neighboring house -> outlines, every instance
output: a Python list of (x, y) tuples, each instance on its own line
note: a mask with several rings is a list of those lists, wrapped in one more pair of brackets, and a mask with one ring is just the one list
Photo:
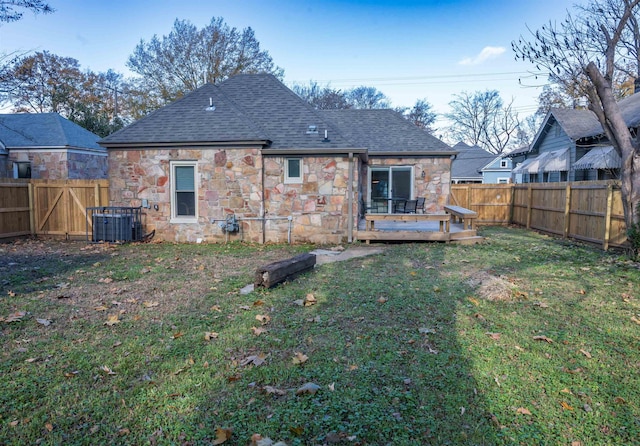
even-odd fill
[(270, 74), (246, 74), (232, 77), (217, 85), (208, 84), (100, 141), (109, 153), (110, 204), (114, 206), (146, 206), (146, 231), (156, 229), (156, 238), (179, 241), (219, 241), (238, 236), (233, 225), (226, 225), (227, 220), (238, 222), (241, 239), (259, 242), (286, 240), (289, 232), (295, 241), (326, 243), (352, 241), (360, 215), (373, 198), (391, 199), (426, 197), (428, 210), (442, 210), (449, 196), (451, 157), (456, 154), (450, 147), (390, 110), (315, 110)]
[(459, 152), (452, 163), (451, 179), (453, 184), (483, 183), (484, 182), (482, 169), (496, 159), (496, 155), (489, 152), (477, 146), (469, 146), (463, 142), (459, 142), (452, 148), (456, 151)]
[(484, 184), (506, 184), (511, 183), (512, 160), (504, 155), (496, 156), (494, 154), (494, 159), (482, 168), (481, 171)]
[(56, 179), (101, 179), (107, 177), (107, 151), (97, 143), (100, 137), (55, 113), (25, 113), (23, 114), (0, 114), (0, 177), (11, 178)]
[[(516, 165), (513, 171), (515, 182), (545, 182), (602, 180), (619, 178), (621, 160), (616, 151), (603, 134), (603, 130), (594, 113), (588, 110), (562, 109), (553, 108), (549, 111), (531, 146), (527, 149), (512, 152), (508, 155)], [(640, 94), (634, 94), (619, 101), (619, 106), (625, 121), (635, 135), (640, 124)]]

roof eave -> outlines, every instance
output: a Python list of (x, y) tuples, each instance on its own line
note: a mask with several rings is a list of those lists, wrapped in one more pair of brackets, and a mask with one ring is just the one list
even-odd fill
[(425, 157), (447, 157), (454, 156), (458, 155), (459, 151), (369, 151), (368, 153), (370, 157), (375, 157), (379, 156), (392, 157), (407, 156), (412, 157), (416, 156)]
[(239, 140), (237, 141), (183, 141), (161, 142), (118, 142), (100, 141), (97, 143), (108, 149), (150, 149), (176, 147), (207, 147), (214, 146), (219, 147), (224, 146), (228, 147), (231, 146), (235, 147), (242, 146), (242, 147), (249, 146), (267, 146), (272, 141), (266, 140)]
[(367, 153), (367, 148), (335, 148), (319, 147), (317, 148), (313, 148), (297, 149), (293, 148), (289, 149), (264, 149), (262, 153), (265, 155), (290, 155), (294, 154), (307, 155), (315, 155), (324, 153), (329, 154), (341, 154), (356, 153), (363, 154)]

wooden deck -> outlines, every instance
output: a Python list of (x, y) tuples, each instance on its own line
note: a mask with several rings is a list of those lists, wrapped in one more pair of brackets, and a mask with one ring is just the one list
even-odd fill
[(477, 243), (482, 241), (482, 237), (478, 237), (476, 229), (465, 229), (464, 223), (454, 223), (450, 214), (438, 213), (434, 214), (366, 214), (359, 224), (355, 240), (364, 241), (368, 244), (372, 241), (404, 241), (411, 242), (415, 241), (434, 242)]

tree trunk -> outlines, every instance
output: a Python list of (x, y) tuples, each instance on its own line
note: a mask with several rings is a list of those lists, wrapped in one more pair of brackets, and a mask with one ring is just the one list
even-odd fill
[[(602, 105), (602, 110), (594, 111), (612, 144), (622, 159), (621, 174), (621, 191), (626, 228), (631, 228), (633, 224), (638, 223), (639, 219), (637, 210), (640, 200), (640, 144), (637, 138), (633, 138), (613, 95), (611, 84), (602, 74), (592, 61), (587, 66), (585, 71), (592, 82)], [(595, 108), (599, 104), (592, 104)]]

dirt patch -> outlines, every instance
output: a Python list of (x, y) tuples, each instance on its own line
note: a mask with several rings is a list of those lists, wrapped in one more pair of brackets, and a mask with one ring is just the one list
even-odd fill
[(485, 271), (477, 271), (470, 276), (467, 280), (467, 283), (471, 286), (476, 289), (476, 295), (481, 298), (490, 301), (510, 301), (514, 299), (516, 286), (505, 278), (492, 275)]

